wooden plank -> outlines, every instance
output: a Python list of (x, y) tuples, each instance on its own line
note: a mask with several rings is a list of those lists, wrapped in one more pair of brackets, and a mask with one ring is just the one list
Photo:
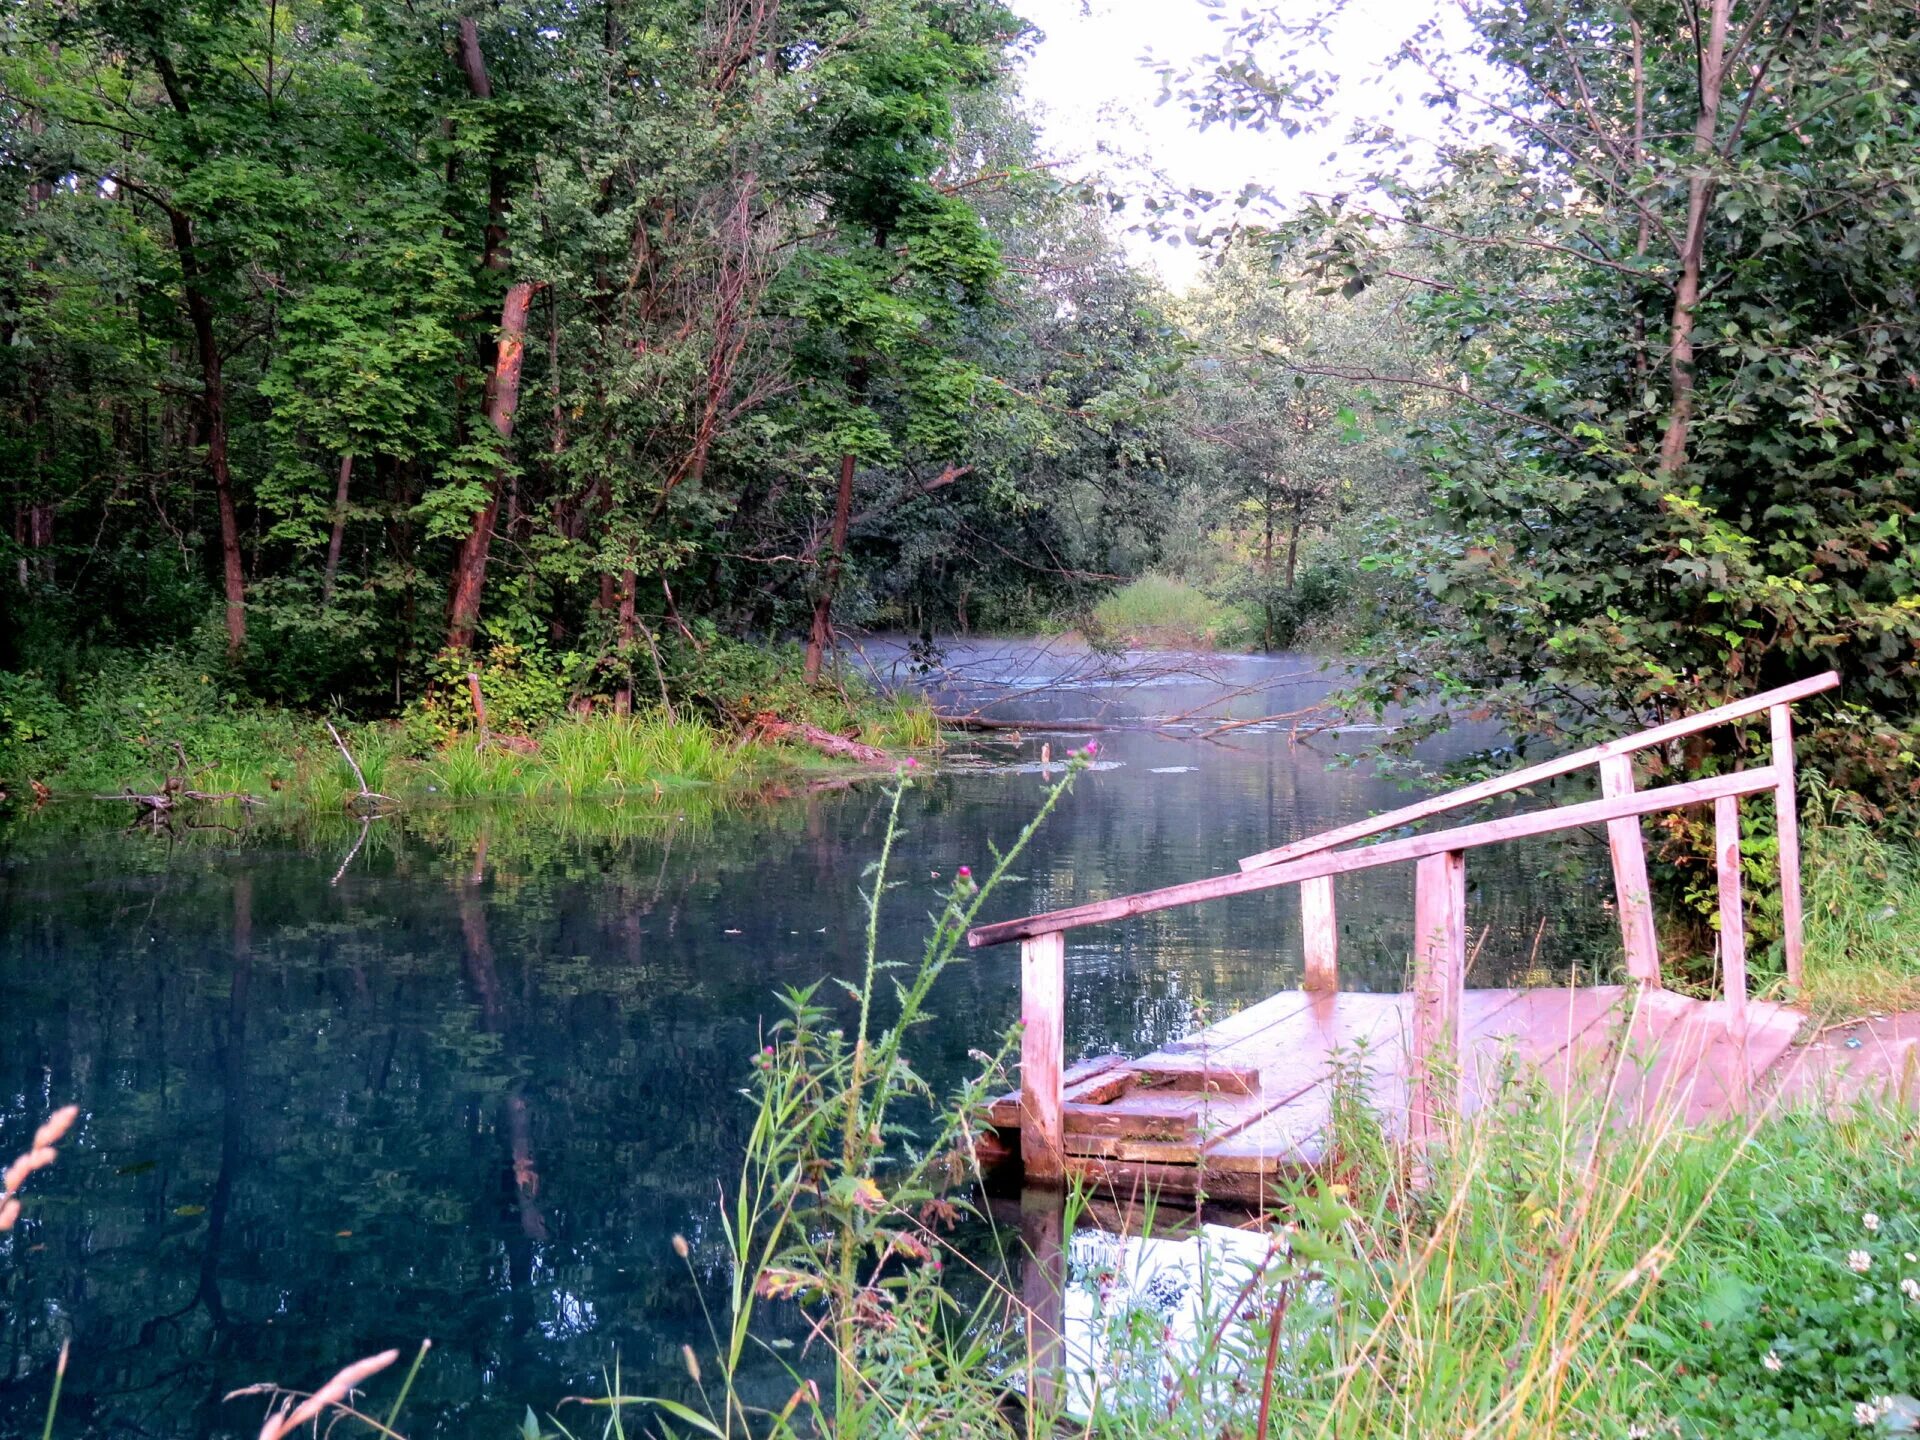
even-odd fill
[(1083, 1153), (1082, 1138), (1093, 1137), (1146, 1139), (1166, 1143), (1197, 1140), (1203, 1129), (1211, 1098), (1202, 1092), (1132, 1092), (1114, 1101), (1096, 1105), (1069, 1104), (1063, 1107), (1063, 1123), (1068, 1149)]
[[(1098, 1103), (1124, 1092), (1131, 1085), (1131, 1075), (1125, 1068), (1127, 1057), (1117, 1052), (1080, 1060), (1064, 1071), (1062, 1083), (1064, 1100)], [(1019, 1127), (1021, 1098), (1019, 1091), (996, 1096), (988, 1105), (988, 1119), (993, 1126), (1011, 1129)]]
[(1440, 814), (1574, 772), (1612, 756), (1627, 755), (1717, 725), (1751, 716), (1837, 687), (1840, 678), (1832, 671), (1746, 698), (1465, 787), (1244, 858), (1239, 863), (1242, 870), (1264, 868), (1371, 837)]
[(1167, 1057), (1154, 1063), (1137, 1062), (1131, 1071), (1138, 1088), (1174, 1091), (1208, 1091), (1216, 1093), (1248, 1096), (1260, 1093), (1261, 1074), (1257, 1068), (1241, 1065), (1223, 1064), (1216, 1056), (1204, 1052)]
[(1064, 1184), (1064, 1130), (1062, 1074), (1064, 1066), (1064, 935), (1056, 932), (1034, 936), (1023, 943), (1021, 965), (1021, 1151), (1027, 1183), (1039, 1185)]
[(1189, 1051), (1218, 1049), (1280, 1023), (1306, 1009), (1313, 997), (1299, 990), (1287, 990), (1262, 1000), (1192, 1035), (1167, 1043), (1158, 1054), (1173, 1054)]
[(1337, 929), (1334, 884), (1332, 876), (1322, 876), (1301, 882), (1300, 897), (1304, 964), (1302, 985), (1305, 990), (1337, 990)]
[(1134, 1085), (1136, 1075), (1129, 1069), (1122, 1068), (1106, 1072), (1065, 1090), (1065, 1100), (1069, 1103), (1094, 1104), (1106, 1104), (1127, 1093)]
[(1692, 1126), (1725, 1120), (1747, 1111), (1756, 1080), (1781, 1058), (1796, 1035), (1804, 1017), (1788, 1007), (1755, 1000), (1736, 1023), (1722, 1003), (1701, 1002), (1696, 1020), (1701, 1036), (1693, 1072), (1684, 1082), (1684, 1105), (1679, 1114), (1682, 1123)]
[(1775, 793), (1779, 880), (1781, 890), (1784, 962), (1788, 983), (1797, 988), (1804, 985), (1804, 923), (1800, 855), (1795, 758), (1791, 710), (1786, 704), (1776, 704), (1770, 712), (1772, 765), (1779, 778)]
[[(1659, 955), (1641, 819), (1636, 817), (1613, 820), (1607, 826), (1618, 914), (1628, 975), (1639, 983), (1656, 986), (1661, 983)], [(1603, 795), (1613, 797), (1631, 794), (1635, 789), (1632, 758), (1626, 754), (1601, 758), (1599, 768)]]
[[(1469, 1104), (1485, 1100), (1508, 1062), (1518, 1074), (1537, 1073), (1564, 1092), (1567, 1082), (1568, 1058), (1579, 1038), (1605, 1022), (1626, 1004), (1630, 993), (1625, 986), (1572, 986), (1516, 992), (1513, 1002), (1485, 1026), (1474, 1026), (1469, 1015), (1466, 1097)], [(1469, 991), (1469, 1001), (1483, 992)]]
[[(1416, 867), (1414, 911), (1414, 982), (1407, 1135), (1414, 1145), (1425, 1145), (1438, 1133), (1444, 1112), (1459, 1109), (1458, 1067), (1465, 1063), (1462, 1005), (1466, 954), (1465, 923), (1465, 854), (1457, 850), (1419, 860)], [(1455, 1081), (1449, 1088), (1443, 1076), (1452, 1067)]]
[(1697, 1064), (1700, 1039), (1697, 1030), (1688, 1030), (1688, 1019), (1703, 1008), (1703, 1002), (1666, 991), (1641, 988), (1631, 1004), (1611, 1025), (1594, 1027), (1574, 1041), (1560, 1067), (1570, 1094), (1574, 1085), (1588, 1087), (1605, 1114), (1618, 1123), (1650, 1112), (1652, 1098), (1672, 1089), (1677, 1075)]
[[(1279, 1104), (1326, 1078), (1330, 1056), (1397, 1040), (1406, 1004), (1404, 995), (1356, 992), (1320, 992), (1304, 995), (1305, 1003), (1284, 1020), (1205, 1052), (1221, 1063), (1258, 1068), (1261, 1096), (1270, 1104)], [(1150, 1065), (1170, 1057), (1162, 1051), (1137, 1063)], [(1181, 1056), (1196, 1053), (1182, 1049)]]
[[(1206, 1143), (1205, 1161), (1231, 1171), (1257, 1170), (1277, 1165), (1285, 1167), (1314, 1162), (1324, 1153), (1326, 1138), (1322, 1131), (1330, 1119), (1332, 1090), (1330, 1070), (1323, 1064), (1315, 1083), (1251, 1123)], [(1368, 1104), (1393, 1128), (1403, 1128), (1407, 1104), (1408, 1076), (1404, 1060), (1410, 1016), (1410, 996), (1382, 997), (1394, 1002), (1390, 1011), (1374, 1012), (1384, 1022), (1382, 1041), (1367, 1050)], [(1515, 1006), (1533, 992), (1505, 989), (1481, 989), (1466, 991), (1460, 1009), (1468, 1046), (1501, 1032)]]
[(1777, 777), (1770, 765), (1641, 792), (1508, 817), (1347, 851), (1329, 853), (1237, 874), (1231, 873), (971, 929), (967, 943), (976, 948), (1109, 921), (1221, 897), (1259, 891), (1323, 876), (1347, 873), (1505, 841), (1541, 835), (1777, 788)]

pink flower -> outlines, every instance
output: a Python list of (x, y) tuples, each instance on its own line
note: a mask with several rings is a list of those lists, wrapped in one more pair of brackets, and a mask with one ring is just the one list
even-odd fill
[(971, 879), (971, 872), (970, 867), (963, 865), (958, 867), (957, 874), (958, 878), (964, 881)]
[(1086, 755), (1091, 758), (1097, 755), (1099, 750), (1099, 743), (1096, 741), (1089, 741), (1085, 748)]
[(916, 758), (910, 756), (904, 761), (905, 768), (911, 770), (917, 768), (918, 763)]

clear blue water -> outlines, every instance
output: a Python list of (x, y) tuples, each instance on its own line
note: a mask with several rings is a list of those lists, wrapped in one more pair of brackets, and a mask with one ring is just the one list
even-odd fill
[[(0, 1158), (13, 1154), (55, 1105), (79, 1103), (84, 1118), (0, 1251), (0, 1434), (37, 1433), (55, 1355), (72, 1341), (61, 1436), (253, 1434), (261, 1403), (220, 1397), (256, 1380), (312, 1386), (350, 1358), (432, 1337), (436, 1345), (409, 1408), (409, 1435), (503, 1435), (566, 1395), (599, 1393), (616, 1355), (629, 1391), (684, 1393), (680, 1344), (704, 1337), (697, 1286), (669, 1245), (684, 1233), (701, 1276), (720, 1274), (716, 1196), (733, 1175), (750, 1112), (740, 1089), (779, 988), (857, 969), (861, 871), (877, 856), (887, 800), (879, 782), (728, 805), (420, 809), (359, 829), (338, 816), (169, 833), (127, 832), (115, 807), (61, 802), (0, 829)], [(1082, 778), (993, 910), (996, 919), (1227, 870), (1240, 855), (1402, 802), (1407, 793), (1362, 767), (1328, 768), (1366, 734), (1301, 739), (1282, 725), (1217, 734), (1100, 732), (1105, 769)], [(1299, 918), (1290, 890), (1159, 914), (1070, 937), (1069, 1052), (1149, 1048), (1214, 1014), (1297, 981)], [(884, 932), (890, 954), (915, 956), (936, 885), (1018, 831), (1039, 799), (1038, 751), (1087, 739), (1035, 729), (966, 737), (909, 795)], [(1475, 852), (1470, 907), (1481, 983), (1612, 965), (1610, 919), (1589, 897), (1605, 851), (1594, 836)], [(1218, 713), (1272, 714), (1326, 689), (1312, 662), (1283, 656), (1140, 685), (1102, 679), (1085, 660), (1028, 648), (964, 653), (944, 699), (964, 705), (1065, 672), (1065, 692), (998, 703), (989, 713), (1034, 721), (1176, 715), (1224, 687), (1254, 685)], [(1015, 1019), (1017, 953), (983, 951), (944, 981), (919, 1064), (935, 1080), (952, 1080)], [(1389, 870), (1341, 881), (1343, 983), (1355, 988), (1399, 988), (1410, 938), (1410, 874)]]

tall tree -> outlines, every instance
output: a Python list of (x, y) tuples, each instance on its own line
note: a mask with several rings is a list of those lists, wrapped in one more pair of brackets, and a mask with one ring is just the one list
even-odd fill
[[(1386, 378), (1452, 400), (1417, 433), (1437, 523), (1403, 527), (1383, 556), (1423, 597), (1381, 678), (1381, 694), (1470, 695), (1521, 730), (1614, 726), (1623, 711), (1647, 720), (1833, 664), (1879, 718), (1823, 728), (1820, 750), (1834, 774), (1893, 800), (1920, 792), (1894, 735), (1914, 727), (1920, 640), (1920, 569), (1911, 540), (1919, 393), (1908, 357), (1920, 341), (1911, 256), (1920, 252), (1920, 218), (1907, 199), (1920, 175), (1920, 118), (1903, 89), (1920, 51), (1920, 22), (1910, 7), (1877, 0), (1814, 7), (1767, 0), (1680, 6), (1646, 0), (1551, 5), (1483, 2), (1466, 7), (1470, 42), (1443, 53), (1430, 27), (1401, 50), (1440, 107), (1474, 122), (1430, 164), (1388, 167), (1306, 207), (1288, 237), (1313, 247), (1308, 272), (1327, 289), (1401, 288), (1426, 331), (1425, 360)], [(1227, 68), (1197, 85), (1204, 110), (1310, 121), (1316, 109), (1291, 69)], [(1264, 9), (1233, 31), (1235, 46), (1305, 38), (1297, 14)], [(1399, 161), (1411, 142), (1383, 131), (1377, 142)]]

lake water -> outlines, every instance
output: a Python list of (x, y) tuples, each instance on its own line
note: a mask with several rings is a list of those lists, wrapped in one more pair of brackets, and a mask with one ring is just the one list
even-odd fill
[[(315, 1385), (348, 1359), (431, 1336), (436, 1345), (407, 1411), (409, 1435), (504, 1435), (567, 1395), (599, 1394), (616, 1357), (628, 1392), (685, 1394), (679, 1345), (704, 1339), (697, 1284), (669, 1246), (684, 1233), (699, 1275), (720, 1274), (716, 1197), (734, 1173), (750, 1110), (740, 1090), (780, 987), (857, 973), (861, 870), (878, 855), (888, 799), (877, 781), (734, 806), (473, 807), (418, 810), (359, 829), (338, 816), (169, 834), (125, 833), (116, 807), (64, 802), (0, 830), (0, 1159), (17, 1152), (49, 1109), (73, 1101), (84, 1117), (0, 1252), (0, 1434), (37, 1433), (55, 1355), (72, 1341), (60, 1435), (251, 1435), (262, 1404), (219, 1397), (251, 1381)], [(1025, 730), (964, 736), (909, 795), (884, 930), (890, 954), (915, 957), (937, 886), (1015, 834), (1038, 803), (1040, 749), (1085, 743), (1037, 723), (1185, 715), (1183, 731), (1100, 731), (1102, 769), (1081, 778), (987, 918), (1003, 918), (1233, 869), (1237, 857), (1407, 800), (1366, 766), (1333, 763), (1378, 738), (1362, 731), (1303, 738), (1290, 720), (1201, 737), (1223, 721), (1301, 709), (1326, 692), (1330, 679), (1307, 657), (1144, 662), (1127, 675), (1069, 648), (952, 647), (942, 703), (1030, 723)], [(1298, 914), (1289, 889), (1070, 935), (1068, 1050), (1144, 1049), (1298, 980)], [(1475, 980), (1546, 982), (1614, 965), (1612, 921), (1595, 897), (1604, 844), (1579, 834), (1476, 853), (1469, 870)], [(950, 1081), (1016, 1018), (1018, 948), (983, 951), (944, 980), (919, 1057), (923, 1074)], [(1342, 982), (1351, 988), (1401, 988), (1411, 933), (1409, 867), (1342, 879)], [(899, 646), (872, 645), (867, 658), (884, 671), (909, 663)]]

